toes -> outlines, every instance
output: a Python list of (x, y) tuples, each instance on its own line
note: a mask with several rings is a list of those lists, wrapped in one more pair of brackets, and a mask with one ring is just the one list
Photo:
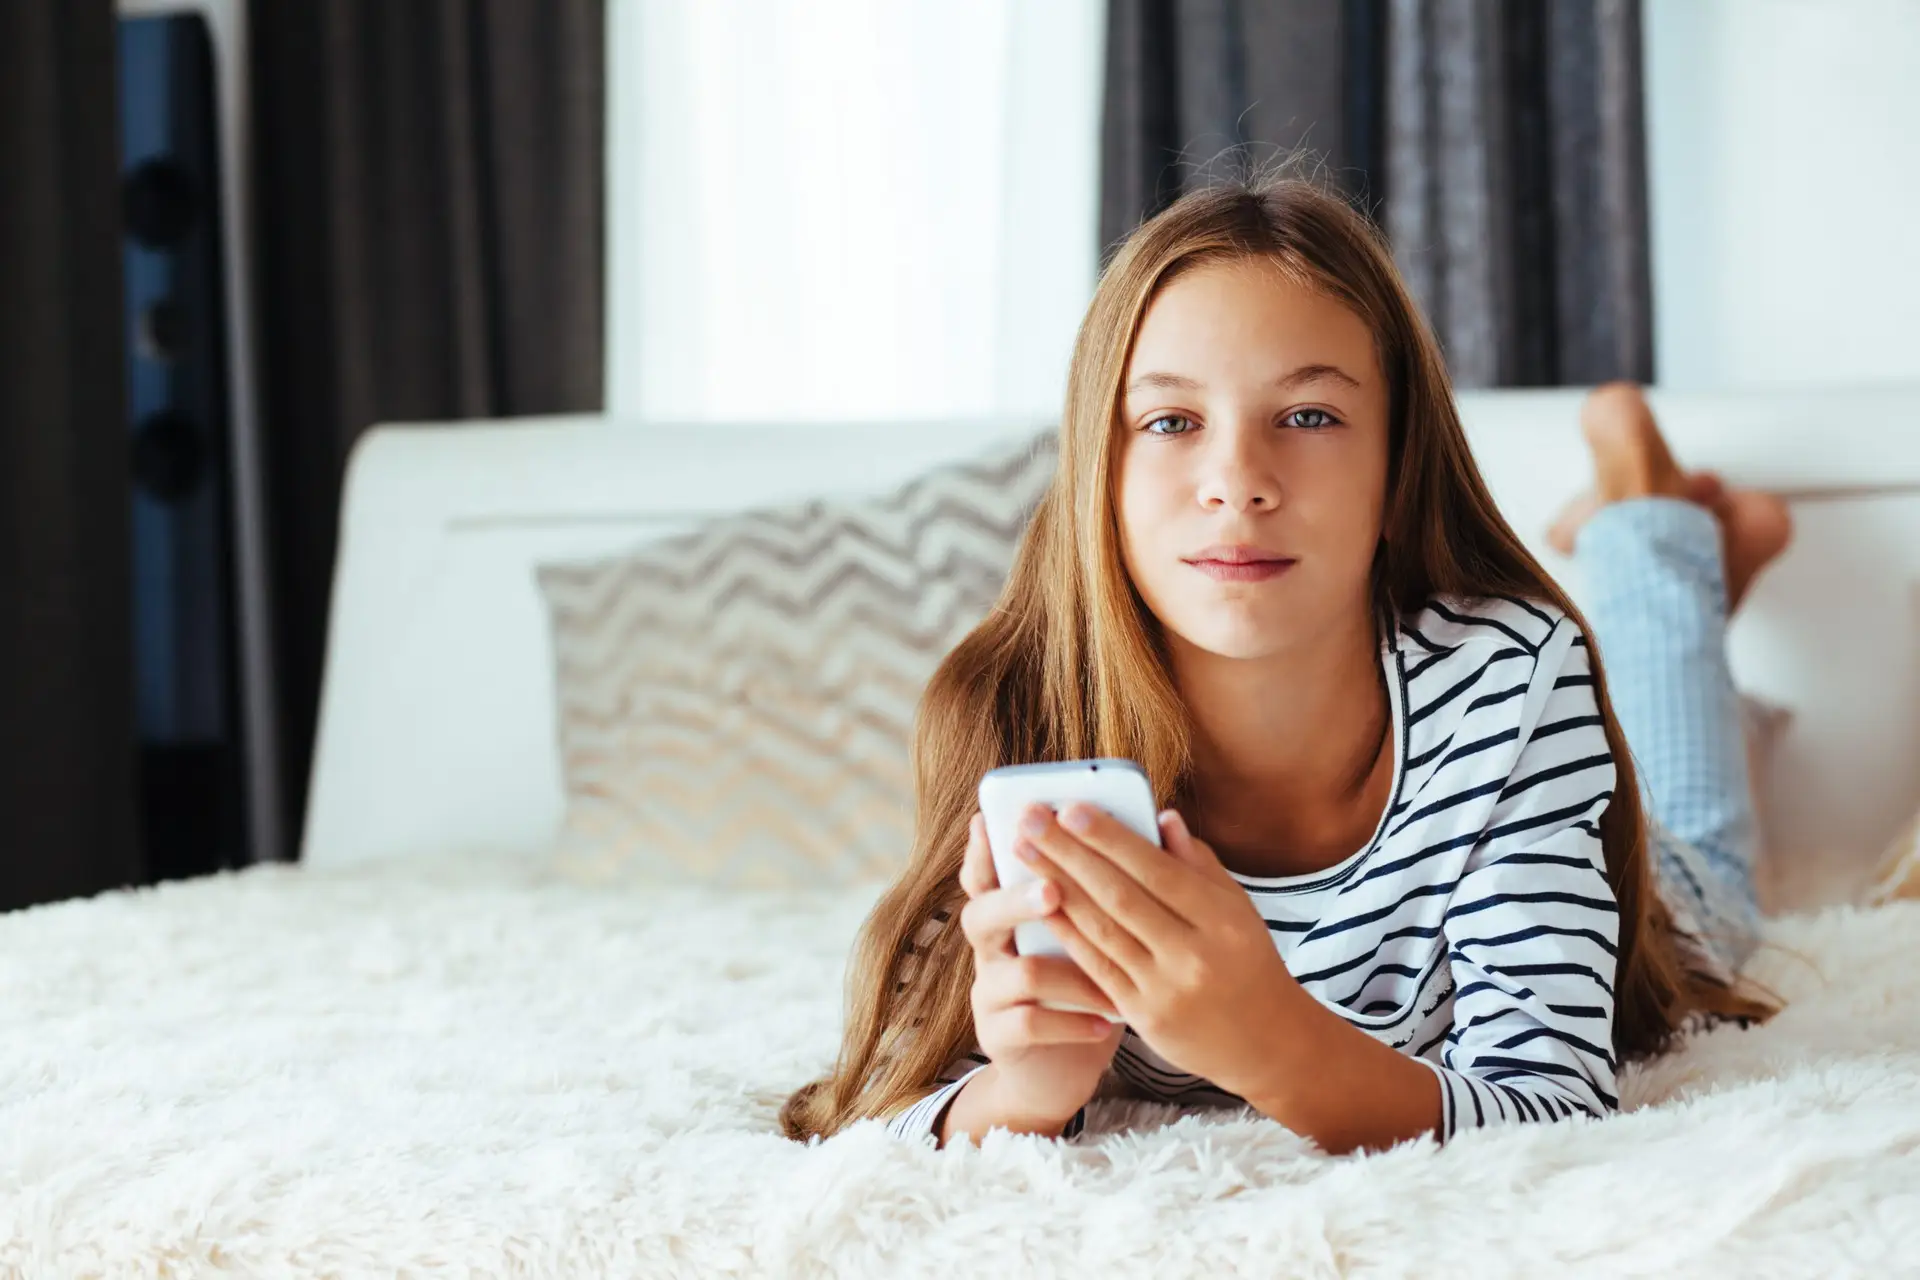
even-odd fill
[(1792, 519), (1786, 503), (1775, 495), (1756, 491), (1730, 491), (1719, 510), (1723, 533), (1730, 606), (1737, 607), (1757, 574), (1785, 550), (1792, 537)]
[(1699, 505), (1716, 508), (1721, 505), (1727, 492), (1723, 482), (1717, 473), (1703, 470), (1686, 473), (1686, 499)]
[(1790, 542), (1792, 534), (1792, 518), (1786, 502), (1773, 494), (1756, 491), (1744, 491), (1731, 494), (1725, 503), (1729, 539), (1739, 543), (1739, 548), (1748, 558), (1763, 561), (1779, 554)]

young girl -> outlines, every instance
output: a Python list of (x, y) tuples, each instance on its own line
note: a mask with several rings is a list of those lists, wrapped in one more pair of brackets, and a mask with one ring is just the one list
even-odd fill
[[(992, 1129), (1072, 1136), (1096, 1091), (1197, 1104), (1249, 1105), (1333, 1152), (1382, 1147), (1423, 1134), (1612, 1111), (1619, 1061), (1658, 1050), (1694, 1015), (1758, 1019), (1772, 1010), (1731, 983), (1754, 937), (1741, 758), (1721, 730), (1737, 710), (1717, 646), (1725, 615), (1720, 526), (1701, 501), (1724, 499), (1707, 478), (1681, 476), (1620, 394), (1597, 404), (1596, 452), (1614, 440), (1579, 548), (1605, 547), (1596, 596), (1618, 620), (1599, 629), (1609, 659), (1651, 667), (1628, 680), (1650, 729), (1639, 750), (1676, 771), (1650, 791), (1692, 843), (1649, 829), (1626, 740), (1582, 618), (1499, 516), (1470, 457), (1440, 356), (1372, 226), (1336, 198), (1291, 181), (1193, 192), (1133, 233), (1104, 274), (1076, 343), (1054, 484), (1036, 512), (998, 606), (944, 661), (925, 693), (916, 735), (917, 835), (913, 861), (868, 920), (851, 973), (849, 1021), (834, 1073), (792, 1097), (781, 1118), (791, 1137), (833, 1133), (864, 1116), (943, 1142)], [(1142, 763), (1160, 796), (1163, 852), (1084, 804), (1027, 813), (1019, 853), (1044, 879), (1034, 892), (997, 889), (973, 795), (982, 773), (1001, 764), (1121, 756)], [(1072, 959), (1014, 956), (1012, 926), (1044, 918)], [(1106, 1010), (1114, 1019), (1041, 1007), (1041, 1002)]]

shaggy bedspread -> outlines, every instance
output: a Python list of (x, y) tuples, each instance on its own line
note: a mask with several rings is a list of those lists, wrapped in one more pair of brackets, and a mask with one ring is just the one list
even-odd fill
[(529, 872), (468, 861), (347, 873), (275, 867), (0, 916), (0, 1274), (29, 1276), (818, 1275), (930, 1276), (1705, 1275), (1888, 1274), (1920, 1264), (1920, 904), (1779, 919), (1755, 972), (1793, 1000), (1768, 1027), (1715, 1032), (1624, 1078), (1625, 1113), (1613, 1119), (1470, 1133), (1443, 1148), (1426, 1139), (1374, 1156), (1330, 1159), (1277, 1125), (1238, 1112), (1179, 1115), (1159, 1106), (1113, 1104), (1095, 1114), (1094, 1135), (1071, 1144), (997, 1134), (982, 1147), (941, 1151), (891, 1140), (873, 1123), (811, 1148), (778, 1138), (773, 1120), (784, 1093), (823, 1067), (835, 1047), (844, 956), (871, 892), (736, 897), (682, 888), (609, 893), (549, 882)]

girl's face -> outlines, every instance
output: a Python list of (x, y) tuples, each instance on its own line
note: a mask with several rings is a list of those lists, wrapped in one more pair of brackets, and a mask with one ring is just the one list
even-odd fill
[(1255, 259), (1208, 264), (1179, 275), (1155, 297), (1143, 319), (1122, 387), (1117, 499), (1124, 561), (1132, 582), (1175, 646), (1183, 643), (1223, 657), (1254, 659), (1296, 651), (1322, 637), (1349, 632), (1370, 608), (1369, 575), (1382, 527), (1388, 459), (1388, 393), (1368, 325), (1347, 307), (1293, 280), (1271, 262)]

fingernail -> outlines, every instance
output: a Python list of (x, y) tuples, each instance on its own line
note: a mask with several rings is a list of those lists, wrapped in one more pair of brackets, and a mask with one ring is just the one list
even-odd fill
[(1060, 820), (1062, 825), (1072, 831), (1083, 832), (1090, 828), (1093, 822), (1093, 814), (1089, 806), (1082, 804), (1072, 804), (1062, 812)]
[(1032, 906), (1043, 911), (1051, 910), (1053, 904), (1051, 898), (1052, 883), (1043, 879), (1032, 884), (1029, 888), (1028, 895)]
[(1170, 809), (1165, 811), (1160, 815), (1163, 829), (1184, 836), (1190, 834), (1182, 817), (1178, 811)]
[(1032, 806), (1023, 814), (1019, 828), (1024, 833), (1030, 835), (1039, 835), (1045, 832), (1048, 819), (1047, 811), (1041, 807)]
[(1016, 856), (1024, 862), (1032, 863), (1038, 859), (1038, 849), (1024, 839), (1016, 841), (1014, 849)]

